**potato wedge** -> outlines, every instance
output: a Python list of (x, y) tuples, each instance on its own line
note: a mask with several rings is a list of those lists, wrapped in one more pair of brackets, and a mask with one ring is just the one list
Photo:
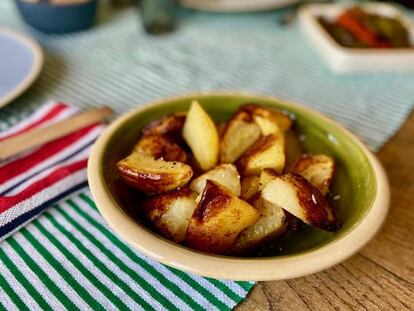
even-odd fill
[(197, 101), (193, 101), (184, 124), (182, 134), (185, 140), (191, 149), (201, 169), (206, 170), (210, 169), (216, 165), (218, 161), (219, 151), (219, 139), (216, 127), (213, 121), (200, 105)]
[(207, 180), (211, 180), (225, 187), (232, 192), (235, 196), (240, 196), (241, 189), (240, 182), (240, 177), (238, 172), (235, 166), (231, 164), (222, 164), (217, 166), (211, 170), (193, 180), (190, 186), (191, 190), (195, 191), (197, 193), (203, 192), (205, 185)]
[(188, 188), (182, 188), (182, 189), (151, 196), (144, 201), (142, 206), (148, 219), (156, 230), (163, 236), (178, 243), (182, 242), (185, 238), (186, 232), (192, 215), (196, 207), (195, 199), (196, 195)]
[(142, 130), (143, 136), (154, 135), (161, 135), (166, 136), (171, 139), (178, 144), (182, 144), (184, 141), (182, 137), (182, 131), (186, 118), (187, 112), (179, 112), (173, 114), (162, 117), (161, 119), (155, 120), (146, 125)]
[(251, 198), (258, 192), (260, 183), (260, 178), (257, 176), (248, 176), (241, 179), (241, 193), (240, 197), (244, 200), (248, 200)]
[(135, 152), (117, 163), (117, 168), (120, 175), (126, 183), (139, 190), (146, 193), (157, 193), (172, 190), (183, 186), (188, 183), (193, 174), (192, 168), (185, 164), (178, 162), (172, 162), (161, 160), (162, 159), (157, 160), (147, 154)]
[(178, 144), (174, 143), (171, 139), (166, 136), (162, 135), (147, 135), (142, 137), (138, 143), (134, 147), (134, 152), (143, 153), (147, 154), (157, 159), (163, 159), (167, 161), (178, 161), (184, 163), (188, 162), (188, 158), (187, 154)]
[(259, 197), (255, 201), (254, 207), (260, 212), (261, 216), (256, 222), (241, 232), (236, 241), (233, 251), (235, 254), (243, 253), (252, 249), (256, 248), (286, 232), (287, 225), (285, 213), (281, 208), (276, 205), (266, 201)]
[(267, 184), (262, 191), (262, 195), (263, 199), (278, 206), (302, 220), (304, 222), (320, 229), (328, 231), (336, 231), (340, 226), (333, 210), (318, 189), (316, 188), (302, 176), (293, 173), (276, 177)]
[(220, 163), (233, 163), (260, 137), (260, 128), (253, 120), (249, 114), (243, 111), (237, 111), (228, 122), (221, 136), (220, 147)]
[(325, 155), (305, 155), (299, 159), (292, 165), (291, 172), (299, 174), (305, 178), (313, 185), (324, 195), (325, 195), (329, 192), (329, 188), (332, 181), (335, 168), (335, 164), (334, 159)]
[(240, 107), (240, 109), (249, 113), (254, 120), (259, 126), (263, 135), (265, 136), (271, 134), (278, 134), (283, 133), (290, 129), (292, 125), (292, 121), (288, 116), (277, 110), (269, 107), (265, 107), (254, 104), (247, 104)]
[(267, 135), (274, 134), (278, 134), (282, 132), (277, 123), (267, 118), (260, 116), (254, 116), (253, 118), (260, 128), (262, 135), (266, 136)]
[(250, 205), (232, 194), (228, 189), (208, 179), (201, 198), (194, 212), (189, 224), (186, 236), (186, 244), (190, 247), (202, 251), (211, 253), (222, 254), (228, 253), (232, 248), (240, 232), (257, 221), (260, 216), (259, 212)]
[(263, 169), (268, 168), (274, 169), (277, 173), (281, 173), (283, 170), (285, 165), (284, 142), (284, 138), (283, 134), (270, 134), (262, 137), (247, 150), (237, 162), (237, 168), (242, 176), (260, 175)]
[(259, 191), (262, 191), (263, 189), (270, 181), (279, 176), (274, 170), (266, 168), (261, 172), (259, 180)]

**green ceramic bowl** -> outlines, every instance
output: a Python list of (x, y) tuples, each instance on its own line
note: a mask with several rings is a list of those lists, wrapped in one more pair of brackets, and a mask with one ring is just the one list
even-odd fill
[[(100, 212), (114, 230), (127, 241), (145, 254), (165, 264), (187, 271), (210, 277), (240, 280), (272, 280), (298, 277), (325, 269), (342, 261), (356, 252), (372, 238), (384, 221), (389, 206), (389, 188), (386, 176), (380, 164), (376, 159), (355, 136), (333, 121), (305, 107), (268, 97), (243, 94), (215, 93), (213, 94), (197, 94), (167, 99), (141, 107), (120, 118), (107, 128), (95, 144), (89, 161), (88, 176), (92, 193)], [(250, 102), (271, 106), (288, 111), (296, 117), (295, 127), (298, 133), (304, 138), (303, 142), (306, 152), (328, 154), (336, 159), (337, 169), (332, 190), (333, 194), (339, 198), (333, 204), (343, 225), (341, 229), (333, 234), (310, 228), (303, 229), (296, 234), (283, 239), (265, 251), (265, 255), (247, 258), (219, 256), (202, 253), (186, 248), (165, 239), (150, 230), (141, 221), (139, 214), (139, 205), (140, 199), (135, 192), (120, 182), (116, 173), (116, 162), (130, 153), (132, 147), (139, 137), (141, 128), (149, 122), (169, 113), (186, 110), (193, 99), (197, 99), (217, 122), (226, 121), (239, 105)]]

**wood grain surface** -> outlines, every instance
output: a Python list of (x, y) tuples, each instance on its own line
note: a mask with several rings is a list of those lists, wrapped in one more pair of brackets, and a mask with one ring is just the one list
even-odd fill
[(391, 208), (385, 224), (379, 234), (360, 252), (343, 263), (323, 272), (301, 278), (284, 281), (264, 282), (259, 282), (247, 298), (236, 310), (240, 311), (249, 310), (373, 310), (414, 310), (414, 156), (414, 111), (396, 136), (392, 139), (379, 151), (378, 156), (387, 171), (391, 188)]

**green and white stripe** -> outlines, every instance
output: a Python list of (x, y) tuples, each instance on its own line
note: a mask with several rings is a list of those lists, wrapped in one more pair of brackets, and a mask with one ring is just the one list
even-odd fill
[(108, 227), (91, 200), (89, 190), (85, 189), (49, 209), (37, 219), (0, 244), (0, 308), (7, 310), (92, 310), (230, 310), (245, 297), (254, 283), (215, 280), (191, 275), (155, 262), (131, 248), (114, 234)]

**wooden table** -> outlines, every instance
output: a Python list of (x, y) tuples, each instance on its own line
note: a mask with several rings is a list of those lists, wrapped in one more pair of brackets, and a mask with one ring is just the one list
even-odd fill
[(414, 310), (414, 158), (414, 111), (397, 135), (386, 144), (377, 155), (387, 171), (391, 188), (391, 205), (390, 212), (380, 233), (360, 252), (343, 263), (323, 272), (301, 278), (284, 281), (264, 282), (259, 282), (246, 300), (238, 307), (236, 311), (253, 310), (369, 310)]

